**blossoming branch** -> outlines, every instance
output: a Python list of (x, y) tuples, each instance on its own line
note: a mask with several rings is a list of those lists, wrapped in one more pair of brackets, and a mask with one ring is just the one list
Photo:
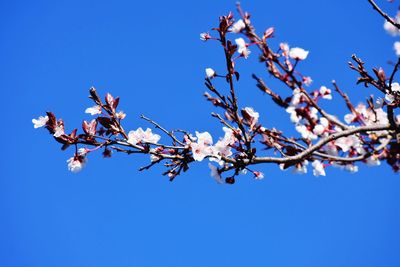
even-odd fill
[[(238, 3), (236, 18), (232, 13), (219, 17), (219, 24), (209, 32), (200, 33), (200, 40), (209, 43), (218, 43), (222, 53), (226, 68), (214, 70), (211, 66), (205, 69), (205, 85), (208, 91), (203, 96), (220, 111), (210, 114), (221, 124), (221, 137), (215, 138), (210, 133), (198, 131), (191, 133), (184, 130), (172, 130), (165, 128), (153, 120), (142, 115), (142, 119), (148, 122), (151, 128), (124, 129), (123, 124), (126, 114), (119, 110), (119, 98), (107, 93), (103, 101), (94, 87), (90, 89), (90, 97), (94, 105), (86, 109), (86, 113), (95, 117), (89, 121), (83, 120), (81, 134), (77, 128), (67, 133), (63, 119), (57, 117), (51, 112), (32, 120), (34, 128), (45, 127), (64, 150), (71, 146), (74, 150), (73, 155), (67, 160), (68, 168), (71, 172), (81, 171), (89, 154), (96, 151), (102, 151), (104, 157), (111, 157), (114, 152), (130, 154), (148, 154), (150, 163), (139, 170), (146, 170), (161, 162), (166, 168), (164, 174), (171, 180), (189, 169), (192, 163), (208, 160), (212, 176), (219, 183), (233, 184), (238, 175), (250, 174), (256, 179), (263, 179), (265, 175), (256, 168), (260, 164), (277, 164), (281, 170), (291, 169), (295, 173), (307, 173), (310, 167), (314, 176), (325, 176), (329, 168), (336, 167), (355, 173), (361, 164), (378, 167), (384, 161), (397, 173), (400, 169), (400, 117), (394, 113), (400, 105), (400, 85), (395, 80), (400, 60), (390, 69), (386, 71), (381, 67), (368, 70), (361, 59), (354, 55), (348, 65), (358, 76), (357, 84), (377, 88), (378, 97), (369, 96), (366, 102), (355, 105), (333, 80), (331, 86), (322, 85), (310, 90), (313, 81), (310, 76), (302, 73), (301, 69), (302, 61), (307, 60), (310, 51), (299, 47), (291, 47), (287, 42), (281, 42), (278, 47), (270, 47), (269, 40), (274, 37), (274, 28), (268, 28), (259, 36), (250, 19), (250, 13), (244, 12)], [(277, 93), (260, 77), (253, 73), (256, 86), (273, 100), (275, 104), (286, 111), (287, 115), (298, 135), (292, 137), (279, 129), (264, 127), (259, 120), (261, 114), (252, 107), (241, 107), (236, 92), (240, 77), (235, 65), (246, 63), (246, 59), (256, 55), (272, 77), (280, 82), (289, 90)], [(373, 0), (368, 0), (374, 9), (385, 19), (384, 28), (392, 36), (400, 36), (400, 14), (392, 18), (382, 11)], [(324, 101), (344, 101), (349, 113), (342, 118), (326, 111), (323, 107)], [(394, 46), (396, 55), (400, 57), (400, 42), (396, 42)], [(228, 86), (227, 92), (220, 86), (221, 82)]]

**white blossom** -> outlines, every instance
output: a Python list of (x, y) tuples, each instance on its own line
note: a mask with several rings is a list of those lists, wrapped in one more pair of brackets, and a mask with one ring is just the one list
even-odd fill
[(159, 146), (158, 148), (154, 148), (150, 149), (150, 158), (151, 162), (155, 162), (161, 159), (157, 154), (157, 153), (161, 153), (162, 152), (162, 148), (161, 150)]
[(237, 52), (247, 59), (250, 53), (251, 53), (249, 49), (247, 47), (245, 40), (242, 38), (238, 38), (234, 40), (237, 46)]
[(319, 90), (320, 95), (321, 93), (322, 98), (330, 100), (332, 99), (331, 89), (328, 88), (324, 86), (321, 86)]
[(190, 145), (193, 155), (193, 159), (196, 161), (202, 161), (205, 157), (210, 156), (214, 154), (213, 147), (205, 144), (203, 143), (191, 143)]
[(244, 27), (246, 26), (242, 19), (240, 19), (232, 25), (230, 29), (231, 29), (232, 32), (237, 33), (241, 32), (241, 31), (246, 28)]
[(369, 166), (379, 166), (381, 163), (379, 159), (375, 156), (371, 156), (366, 159), (366, 164)]
[(309, 139), (314, 140), (318, 138), (314, 133), (307, 128), (307, 126), (301, 124), (297, 124), (295, 128), (297, 132), (299, 132), (304, 139)]
[(101, 114), (101, 106), (97, 105), (94, 106), (89, 108), (88, 107), (85, 111), (85, 113), (90, 113), (88, 114), (94, 115)]
[(389, 91), (387, 91), (385, 97), (386, 101), (390, 104), (394, 102), (396, 98), (395, 95), (396, 95), (400, 94), (400, 84), (396, 82), (391, 84), (391, 92)]
[(32, 119), (32, 124), (33, 122), (34, 126), (35, 129), (45, 126), (49, 119), (47, 115), (45, 117), (41, 116), (37, 119)]
[(206, 75), (208, 78), (213, 78), (215, 76), (216, 72), (211, 68), (207, 68), (205, 69)]
[(77, 153), (79, 156), (83, 156), (88, 155), (86, 154), (90, 151), (86, 148), (79, 148)]
[(81, 171), (84, 166), (86, 162), (86, 157), (82, 156), (75, 156), (73, 157), (72, 157), (67, 160), (68, 166), (68, 170), (75, 173)]
[(135, 131), (130, 131), (128, 134), (128, 138), (127, 142), (131, 144), (135, 145), (141, 142), (152, 143), (158, 143), (159, 139), (160, 141), (161, 136), (157, 134), (153, 134), (151, 129), (149, 128), (146, 129), (146, 131), (142, 131), (144, 130), (140, 127)]
[(346, 114), (344, 117), (345, 122), (349, 124), (353, 122), (356, 117), (357, 116), (352, 113), (348, 113), (350, 114)]
[(398, 41), (397, 40), (394, 44), (393, 48), (394, 48), (396, 56), (400, 57), (400, 42)]
[(117, 118), (122, 120), (123, 119), (127, 116), (126, 115), (123, 111), (118, 111), (120, 112), (116, 113), (116, 116)]
[(210, 175), (214, 178), (216, 182), (220, 184), (224, 183), (224, 182), (219, 172), (217, 167), (216, 167), (210, 163), (208, 165), (211, 171)]
[(214, 150), (212, 146), (211, 146), (213, 142), (212, 137), (208, 132), (205, 132), (201, 133), (196, 131), (197, 141), (197, 143), (193, 142), (190, 145), (193, 155), (194, 160), (197, 161), (202, 161), (205, 157), (210, 156), (214, 154)]
[(306, 174), (308, 170), (307, 169), (307, 165), (309, 164), (308, 160), (306, 160), (302, 162), (297, 164), (296, 165), (293, 169), (293, 173), (298, 174)]
[(346, 170), (352, 173), (358, 172), (358, 166), (352, 164), (349, 164), (345, 165), (345, 170)]
[(293, 47), (295, 48), (291, 48), (289, 52), (289, 57), (290, 57), (297, 60), (302, 60), (306, 59), (309, 53), (310, 52), (298, 47)]
[(296, 108), (293, 106), (288, 106), (290, 107), (286, 108), (286, 113), (287, 111), (290, 115), (290, 119), (292, 123), (297, 123), (301, 120), (301, 116), (298, 116), (297, 111), (296, 113)]
[(299, 88), (295, 88), (292, 93), (293, 93), (292, 99), (291, 100), (291, 104), (292, 106), (296, 106), (300, 104), (301, 100), (302, 94)]
[(196, 131), (195, 133), (196, 133), (197, 138), (197, 142), (202, 144), (211, 145), (213, 142), (212, 135), (211, 137), (210, 133), (206, 132), (202, 132), (202, 133)]
[(374, 103), (374, 109), (378, 109), (383, 107), (384, 101), (383, 99), (379, 97), (379, 98), (376, 99)]
[(252, 128), (257, 124), (259, 117), (259, 113), (255, 111), (252, 107), (246, 107), (242, 110), (242, 114), (243, 114), (245, 118), (244, 118), (250, 126), (250, 128)]
[(319, 160), (315, 160), (312, 162), (313, 170), (313, 175), (316, 176), (326, 176), (326, 175), (323, 163), (322, 164)]
[(313, 130), (313, 133), (317, 135), (321, 135), (325, 130), (325, 127), (323, 125), (319, 124), (315, 126)]
[(310, 110), (309, 114), (310, 118), (317, 120), (318, 118), (318, 111), (315, 107), (311, 107)]
[(288, 57), (289, 55), (289, 45), (286, 43), (280, 43), (280, 49), (282, 50), (282, 54), (284, 57)]
[(54, 132), (53, 136), (58, 138), (59, 137), (65, 134), (64, 130), (64, 126), (62, 124), (58, 124), (55, 128), (55, 132)]
[(359, 151), (361, 151), (362, 145), (360, 139), (355, 135), (348, 135), (350, 136), (341, 137), (334, 141), (334, 144), (340, 148), (343, 152), (345, 152), (349, 151), (352, 147), (358, 150)]
[(320, 120), (320, 124), (326, 128), (329, 126), (329, 120), (324, 117), (321, 117)]
[[(386, 19), (383, 26), (386, 32), (392, 36), (399, 36), (400, 34), (400, 32), (398, 28), (388, 21)], [(400, 14), (398, 13), (395, 18), (392, 18), (392, 21), (399, 23), (400, 21)]]
[(205, 41), (206, 41), (212, 37), (208, 34), (210, 33), (202, 32), (204, 33), (200, 33), (200, 40)]
[(254, 177), (256, 180), (260, 180), (264, 178), (264, 173), (257, 171), (253, 171)]
[(310, 86), (313, 81), (311, 77), (307, 76), (303, 76), (302, 80), (303, 82), (306, 86)]

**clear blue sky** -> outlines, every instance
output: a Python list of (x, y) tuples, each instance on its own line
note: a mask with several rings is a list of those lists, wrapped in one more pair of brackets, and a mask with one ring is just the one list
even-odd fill
[[(89, 86), (95, 86), (101, 94), (109, 92), (122, 97), (120, 107), (128, 114), (124, 128), (133, 129), (147, 124), (138, 118), (142, 113), (155, 119), (167, 127), (206, 131), (221, 135), (220, 125), (208, 115), (214, 109), (202, 99), (204, 68), (212, 67), (218, 70), (224, 66), (220, 45), (200, 42), (199, 33), (217, 25), (218, 16), (235, 9), (235, 1), (17, 1), (0, 1), (0, 78), (2, 117), (0, 168), (0, 266), (8, 267), (99, 266), (301, 266), (400, 266), (400, 179), (385, 164), (378, 168), (361, 167), (359, 172), (353, 175), (334, 169), (327, 169), (327, 177), (316, 178), (311, 175), (296, 176), (270, 165), (261, 167), (267, 178), (259, 182), (245, 175), (233, 186), (217, 185), (210, 177), (205, 163), (194, 165), (191, 170), (171, 183), (161, 175), (162, 167), (139, 174), (138, 167), (148, 162), (149, 158), (121, 155), (105, 160), (90, 154), (89, 163), (80, 174), (68, 173), (66, 162), (73, 151), (60, 152), (60, 148), (44, 130), (33, 130), (31, 119), (51, 110), (65, 119), (68, 130), (80, 125), (85, 115), (84, 110), (92, 104), (87, 98)], [(259, 32), (270, 26), (276, 27), (275, 45), (281, 41), (310, 50), (309, 57), (300, 68), (314, 79), (314, 87), (329, 85), (334, 78), (358, 102), (375, 91), (355, 85), (356, 74), (349, 71), (346, 64), (352, 53), (356, 53), (372, 66), (387, 66), (387, 60), (395, 60), (392, 45), (395, 39), (385, 34), (382, 27), (383, 21), (369, 6), (367, 1), (242, 1), (244, 8), (251, 12)], [(238, 88), (242, 106), (255, 106), (267, 127), (283, 127), (290, 130), (288, 115), (274, 107), (270, 100), (256, 89), (249, 75), (254, 72), (267, 80), (269, 76), (257, 62), (255, 50), (247, 62), (240, 61), (238, 68), (242, 75)], [(344, 105), (338, 101), (327, 105), (327, 109), (344, 114)], [(383, 5), (394, 13), (395, 7), (381, 1)]]

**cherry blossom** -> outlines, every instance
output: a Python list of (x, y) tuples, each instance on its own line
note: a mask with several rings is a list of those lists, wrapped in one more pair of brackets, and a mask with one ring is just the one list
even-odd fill
[(237, 33), (241, 32), (246, 26), (242, 19), (240, 19), (232, 25), (230, 29), (232, 32)]
[[(399, 29), (390, 22), (386, 20), (385, 21), (383, 26), (386, 32), (392, 36), (399, 36), (400, 34), (400, 33)], [(400, 23), (400, 13), (397, 13), (396, 17), (395, 18), (391, 18), (393, 22)]]
[(292, 123), (297, 123), (301, 120), (301, 116), (298, 116), (296, 109), (297, 108), (293, 106), (289, 106), (286, 110), (290, 115), (290, 119)]
[(225, 183), (224, 182), (222, 178), (221, 175), (218, 170), (218, 168), (213, 165), (210, 162), (208, 165), (211, 171), (210, 175), (214, 178), (217, 183), (221, 184)]
[(85, 166), (86, 162), (87, 161), (85, 156), (75, 155), (75, 156), (70, 158), (67, 160), (68, 166), (68, 170), (75, 173), (81, 171), (84, 166)]
[(303, 83), (307, 86), (310, 86), (311, 85), (313, 81), (311, 77), (307, 76), (303, 76), (302, 79)]
[(373, 156), (367, 158), (366, 160), (366, 164), (369, 166), (379, 166), (381, 163), (378, 157), (377, 157), (373, 155)]
[(294, 59), (297, 60), (305, 60), (307, 57), (309, 53), (310, 52), (298, 47), (293, 47), (295, 48), (291, 48), (289, 52), (289, 57)]
[(280, 45), (279, 46), (282, 52), (282, 55), (287, 58), (289, 55), (289, 45), (286, 43), (280, 43)]
[(45, 126), (49, 119), (48, 116), (41, 116), (37, 119), (32, 119), (32, 124), (33, 122), (34, 126), (35, 129)]
[(259, 171), (253, 171), (254, 177), (256, 180), (260, 180), (264, 178), (264, 173), (263, 173)]
[(153, 134), (151, 129), (149, 128), (146, 129), (146, 131), (142, 131), (144, 130), (140, 127), (135, 131), (130, 131), (128, 134), (128, 138), (127, 142), (131, 144), (135, 145), (141, 142), (150, 143), (156, 143), (160, 140), (161, 136), (157, 134)]
[(117, 118), (123, 120), (121, 119), (125, 119), (126, 115), (123, 111), (120, 111), (116, 113), (116, 116)]
[(55, 128), (55, 130), (53, 136), (55, 137), (59, 137), (65, 134), (64, 127), (64, 125), (60, 123), (59, 122)]
[[(220, 17), (218, 26), (210, 29), (219, 36), (214, 38), (208, 32), (200, 33), (200, 39), (204, 41), (211, 39), (220, 46), (225, 70), (221, 71), (224, 75), (219, 75), (211, 68), (205, 68), (205, 84), (208, 90), (205, 94), (206, 99), (219, 110), (211, 114), (223, 127), (224, 134), (213, 144), (213, 138), (209, 132), (195, 131), (195, 135), (181, 128), (165, 128), (151, 119), (140, 116), (167, 137), (165, 143), (159, 143), (161, 136), (152, 132), (151, 128), (125, 131), (122, 121), (127, 115), (122, 111), (117, 111), (120, 99), (106, 92), (104, 101), (94, 88), (89, 89), (91, 99), (95, 105), (84, 110), (95, 117), (89, 122), (84, 120), (80, 129), (76, 128), (65, 134), (63, 119), (57, 117), (51, 112), (47, 112), (47, 116), (32, 120), (34, 128), (45, 127), (63, 149), (74, 149), (75, 155), (68, 160), (68, 169), (74, 172), (80, 171), (86, 162), (88, 153), (101, 149), (104, 157), (109, 157), (113, 151), (131, 154), (144, 154), (150, 157), (150, 163), (139, 170), (145, 170), (160, 163), (168, 169), (162, 173), (171, 180), (190, 169), (192, 164), (207, 159), (213, 163), (209, 163), (212, 177), (219, 183), (233, 184), (237, 175), (248, 173), (253, 174), (255, 179), (262, 179), (265, 175), (259, 171), (253, 171), (251, 166), (261, 164), (276, 164), (283, 170), (290, 169), (293, 173), (302, 174), (307, 173), (310, 164), (315, 176), (326, 176), (325, 169), (333, 166), (352, 172), (358, 171), (357, 162), (370, 166), (377, 166), (386, 161), (396, 173), (400, 170), (399, 149), (397, 130), (400, 119), (398, 109), (400, 102), (400, 84), (394, 81), (400, 62), (384, 71), (382, 67), (376, 66), (372, 70), (366, 69), (368, 65), (355, 55), (351, 56), (350, 68), (357, 73), (357, 83), (376, 91), (369, 96), (366, 101), (355, 106), (334, 80), (332, 86), (343, 101), (341, 105), (350, 111), (342, 119), (325, 109), (323, 99), (332, 100), (332, 90), (324, 85), (308, 91), (312, 80), (298, 62), (308, 57), (309, 51), (296, 47), (290, 48), (287, 43), (269, 42), (274, 32), (274, 28), (270, 26), (260, 37), (250, 21), (250, 15), (242, 10), (238, 4), (238, 18), (231, 13)], [(272, 98), (272, 102), (287, 112), (295, 128), (295, 133), (276, 128), (273, 119), (268, 120), (268, 126), (259, 122), (260, 114), (240, 101), (237, 89), (246, 73), (239, 73), (238, 65), (247, 63), (237, 60), (241, 57), (247, 58), (250, 54), (249, 45), (257, 50), (260, 61), (268, 73), (255, 73), (252, 77), (256, 80), (258, 88), (266, 95)], [(400, 35), (398, 30), (385, 25), (385, 29), (393, 35)], [(393, 44), (397, 56), (400, 56), (400, 41)], [(243, 38), (234, 39), (232, 33), (240, 33)], [(163, 108), (168, 106), (171, 102), (159, 103)], [(265, 81), (269, 77), (280, 83)], [(265, 106), (263, 111), (271, 111), (270, 106)], [(227, 174), (226, 179), (222, 178), (222, 174)], [(400, 20), (397, 14), (396, 23)], [(288, 90), (282, 89), (283, 84)], [(212, 79), (216, 77), (225, 79)]]
[(396, 56), (400, 57), (400, 42), (398, 41), (397, 40), (394, 44), (393, 48), (394, 48)]
[[(297, 163), (291, 168), (293, 174), (306, 174), (308, 172), (307, 167), (309, 163), (308, 160), (305, 160), (305, 161)], [(287, 170), (285, 164), (281, 164), (280, 163), (279, 168), (284, 171)]]
[(205, 132), (201, 133), (196, 131), (197, 141), (197, 143), (193, 142), (190, 145), (193, 155), (193, 159), (196, 161), (202, 161), (205, 157), (210, 156), (214, 154), (214, 148), (211, 146), (213, 142), (212, 137), (208, 132)]
[(200, 40), (205, 41), (206, 41), (212, 38), (209, 34), (210, 33), (204, 32), (202, 33), (200, 33)]
[(336, 140), (334, 143), (337, 146), (344, 152), (348, 152), (351, 148), (356, 149), (361, 155), (364, 151), (362, 147), (362, 144), (359, 138), (355, 135), (349, 135), (351, 136), (342, 137)]
[(385, 97), (386, 100), (388, 104), (392, 104), (396, 99), (396, 95), (400, 95), (400, 84), (396, 82), (395, 82), (391, 84), (391, 91), (387, 91)]
[(246, 108), (242, 109), (242, 114), (244, 118), (246, 123), (251, 127), (249, 128), (255, 128), (253, 127), (257, 124), (259, 117), (259, 113), (255, 111), (252, 107), (244, 107)]
[(319, 90), (319, 92), (322, 97), (322, 98), (326, 99), (331, 100), (332, 98), (331, 90), (328, 88), (324, 86), (321, 86)]
[(320, 163), (322, 162), (318, 160), (314, 160), (312, 163), (313, 171), (313, 175), (316, 176), (326, 176), (325, 169), (323, 163)]
[(237, 46), (237, 52), (243, 56), (246, 60), (251, 52), (247, 47), (247, 45), (244, 39), (242, 38), (238, 38), (234, 40)]
[(309, 139), (314, 140), (318, 138), (318, 136), (311, 131), (307, 126), (301, 124), (297, 124), (295, 128), (297, 132), (299, 132), (304, 139)]
[(358, 171), (358, 166), (357, 166), (353, 164), (347, 164), (344, 169), (350, 172), (351, 173), (359, 172)]
[(85, 111), (85, 113), (89, 113), (90, 115), (94, 115), (101, 114), (101, 106), (97, 105), (94, 106), (89, 108), (88, 107)]
[(216, 72), (211, 68), (207, 68), (205, 69), (206, 75), (206, 77), (211, 78), (213, 78), (216, 74)]
[(313, 130), (313, 133), (317, 135), (321, 135), (328, 130), (329, 125), (329, 121), (326, 118), (322, 117), (318, 120), (320, 120), (319, 124), (316, 125)]

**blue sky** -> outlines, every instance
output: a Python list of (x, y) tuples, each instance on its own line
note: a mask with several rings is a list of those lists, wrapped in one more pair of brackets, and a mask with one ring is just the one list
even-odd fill
[[(296, 176), (270, 165), (260, 167), (267, 177), (261, 181), (255, 181), (249, 176), (242, 176), (234, 186), (219, 186), (210, 177), (206, 163), (194, 165), (189, 172), (170, 183), (161, 173), (163, 169), (158, 167), (146, 172), (137, 172), (138, 168), (150, 160), (146, 157), (116, 155), (110, 159), (102, 159), (97, 155), (90, 155), (88, 165), (80, 174), (68, 173), (66, 162), (73, 150), (61, 152), (59, 147), (45, 131), (33, 129), (31, 119), (51, 110), (66, 120), (68, 130), (80, 125), (83, 118), (90, 119), (83, 111), (92, 104), (87, 98), (89, 88), (94, 85), (102, 95), (108, 92), (121, 96), (120, 106), (128, 115), (125, 121), (125, 129), (149, 126), (138, 118), (143, 113), (170, 128), (209, 131), (217, 136), (222, 134), (219, 124), (208, 115), (215, 110), (202, 98), (204, 67), (222, 69), (224, 64), (222, 51), (217, 43), (202, 43), (198, 34), (217, 25), (219, 16), (235, 10), (235, 1), (61, 1), (0, 1), (0, 83), (3, 110), (1, 138), (2, 142), (0, 188), (0, 266), (8, 266), (333, 266), (399, 266), (400, 180), (385, 164), (378, 168), (361, 167), (359, 173), (351, 174), (334, 169), (327, 169), (327, 177), (316, 178), (311, 175)], [(357, 53), (370, 67), (381, 66), (388, 68), (387, 61), (396, 59), (391, 46), (395, 39), (384, 33), (381, 19), (365, 1), (306, 1), (287, 0), (284, 5), (278, 1), (242, 1), (244, 8), (253, 14), (252, 20), (260, 33), (272, 25), (276, 28), (275, 46), (281, 41), (310, 50), (309, 58), (300, 64), (301, 70), (312, 77), (316, 88), (335, 79), (356, 103), (375, 91), (355, 85), (356, 75), (348, 70), (347, 63), (352, 53)], [(293, 129), (284, 111), (275, 108), (269, 99), (257, 90), (250, 76), (253, 72), (261, 76), (278, 90), (284, 90), (280, 84), (270, 81), (264, 69), (258, 65), (255, 50), (247, 62), (238, 62), (241, 80), (237, 87), (241, 105), (255, 107), (267, 127), (281, 127), (289, 131)], [(328, 110), (344, 115), (345, 105), (334, 101), (325, 105)], [(395, 6), (382, 1), (384, 8), (394, 13)]]

